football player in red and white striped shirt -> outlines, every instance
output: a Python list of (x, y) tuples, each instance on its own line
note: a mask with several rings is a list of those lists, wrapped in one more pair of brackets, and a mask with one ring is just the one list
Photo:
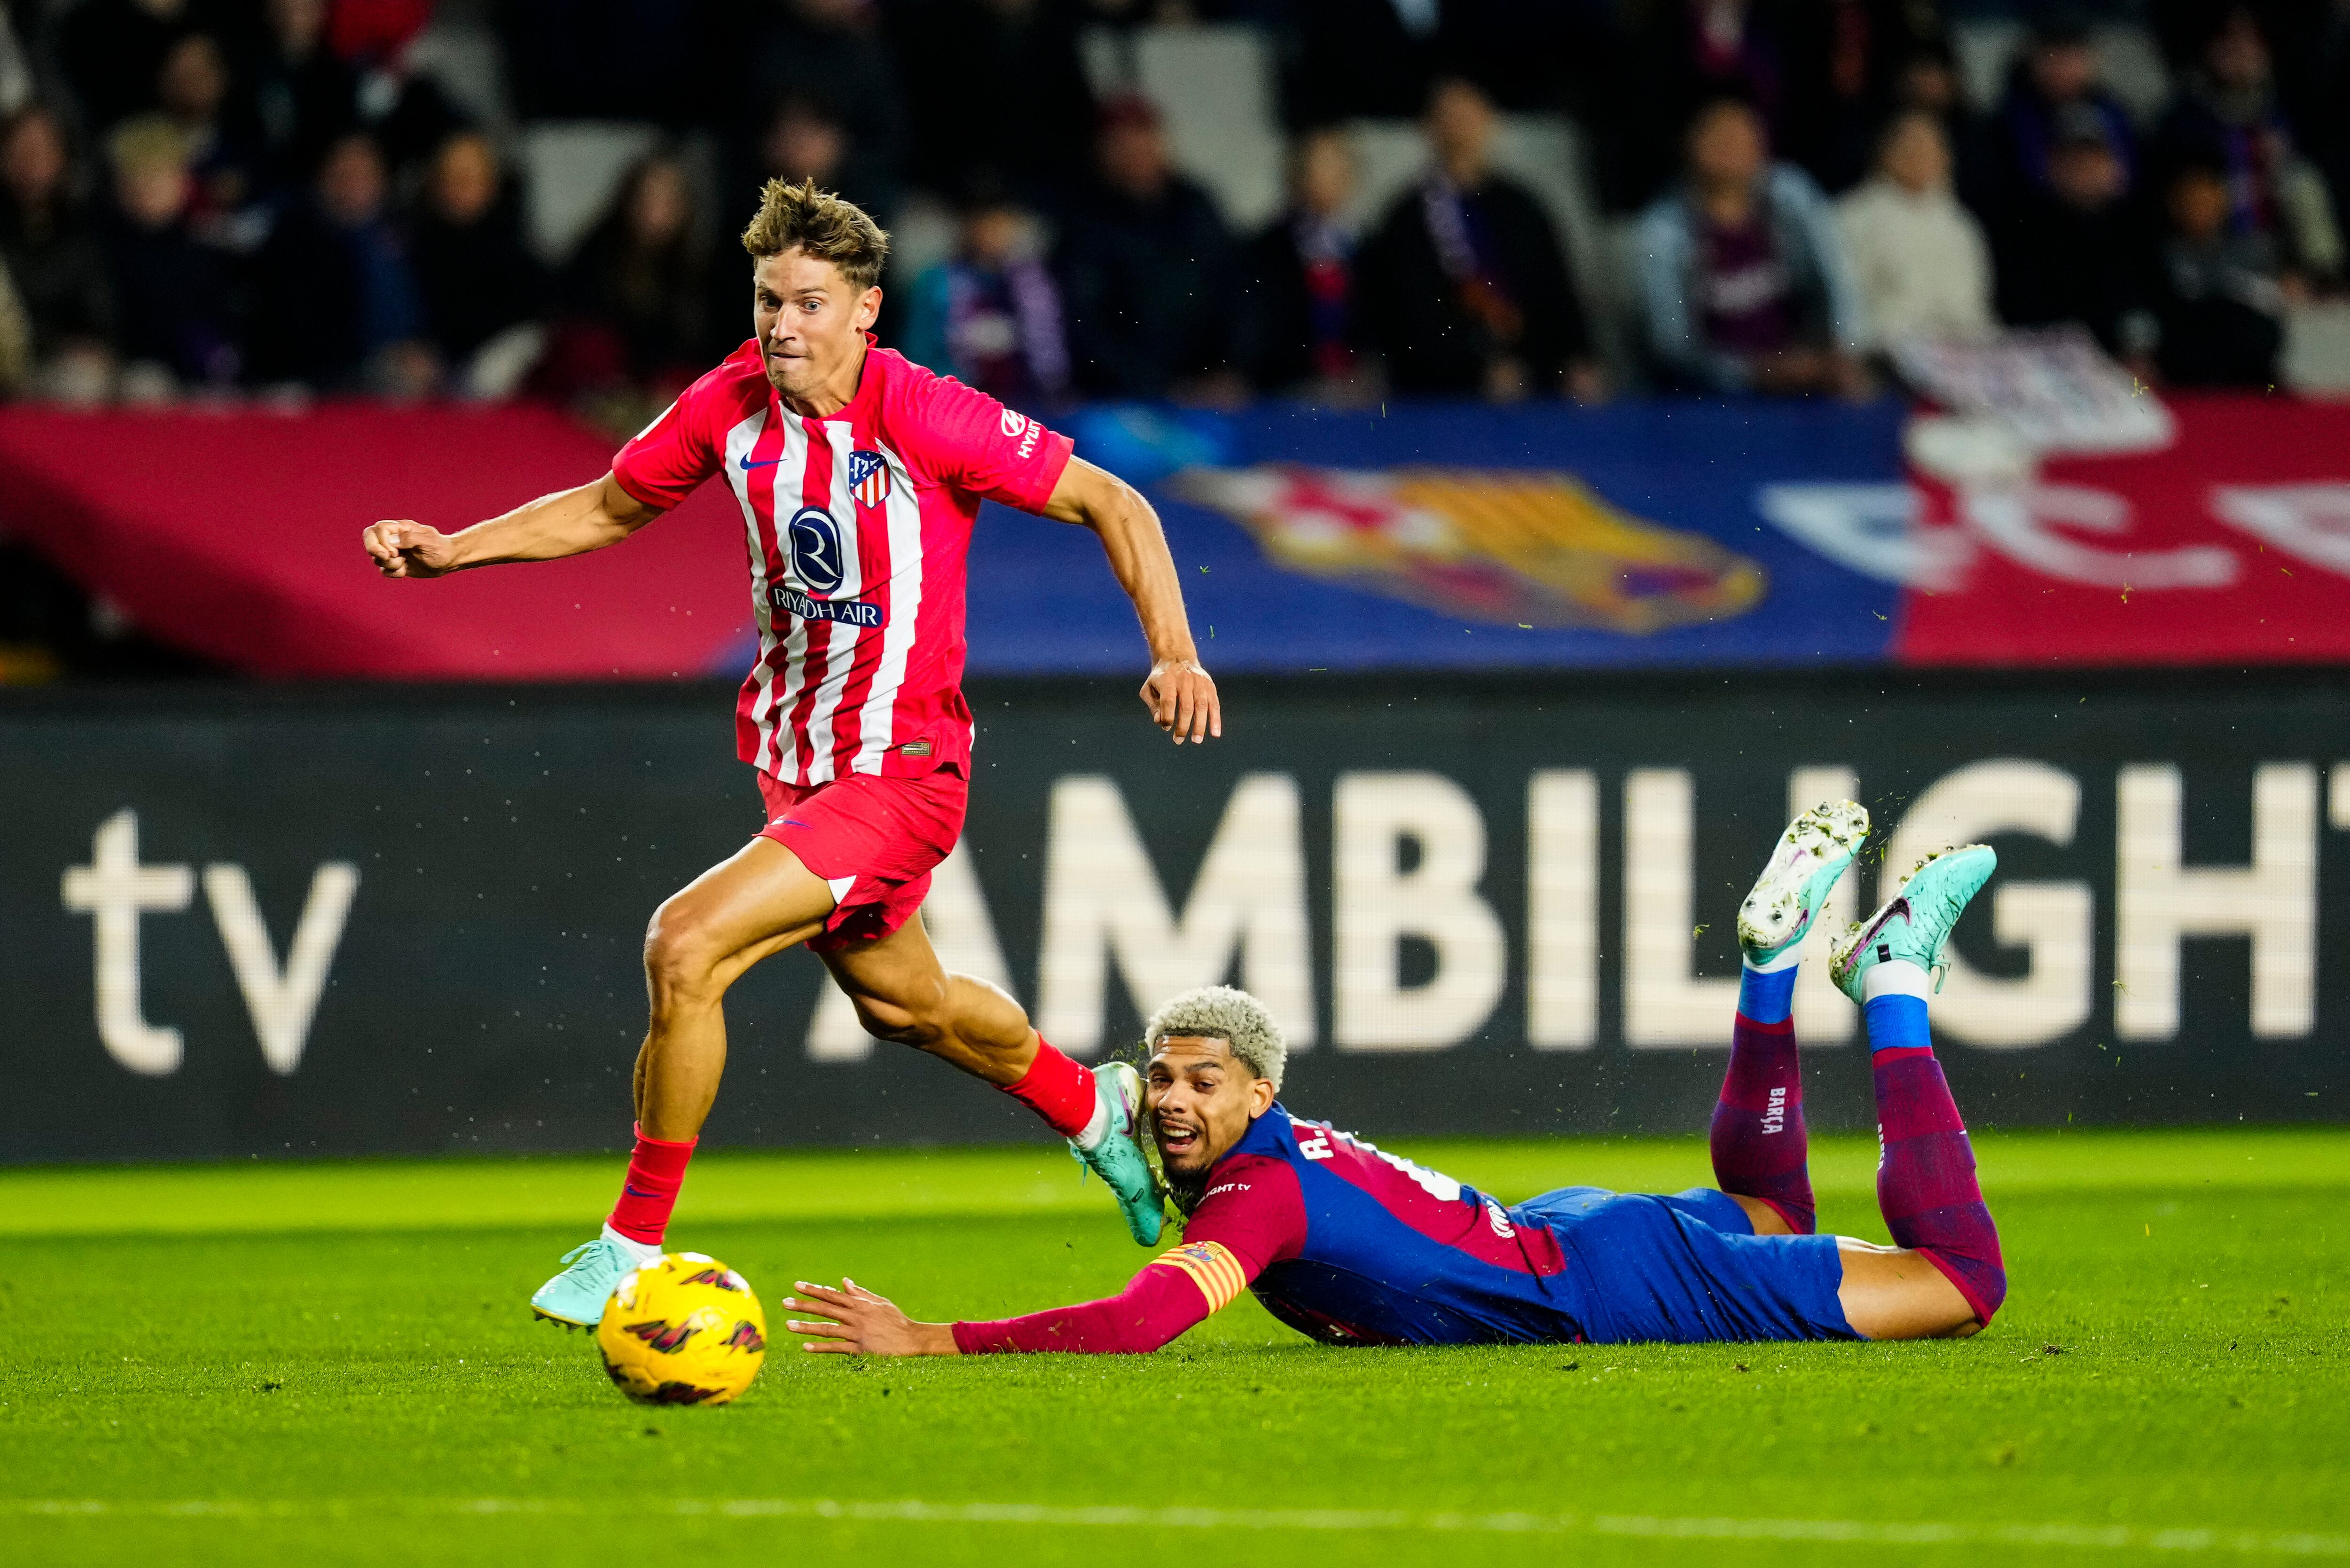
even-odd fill
[(797, 943), (817, 951), (872, 1033), (924, 1049), (1003, 1088), (1036, 1110), (1109, 1183), (1139, 1242), (1158, 1241), (1160, 1203), (1134, 1134), (1141, 1085), (1122, 1064), (1090, 1071), (1044, 1043), (1015, 1001), (977, 979), (945, 972), (914, 915), (964, 821), (973, 720), (962, 694), (966, 554), (983, 498), (1094, 530), (1138, 611), (1153, 661), (1141, 699), (1177, 743), (1221, 735), (1220, 701), (1191, 637), (1176, 572), (1155, 512), (1132, 487), (1073, 455), (1072, 441), (983, 394), (872, 344), (889, 239), (864, 212), (831, 194), (771, 182), (743, 241), (754, 259), (755, 334), (618, 453), (608, 474), (449, 535), (406, 519), (373, 524), (363, 543), (385, 576), (420, 578), (494, 563), (554, 559), (617, 544), (716, 476), (732, 489), (746, 524), (758, 655), (737, 705), (739, 754), (756, 768), (768, 818), (758, 837), (662, 904), (647, 932), (650, 1029), (636, 1067), (637, 1147), (609, 1221), (532, 1301), (540, 1316), (589, 1326), (624, 1272), (658, 1254), (690, 1154), (717, 1090), (726, 1051), (722, 997), (758, 961)]

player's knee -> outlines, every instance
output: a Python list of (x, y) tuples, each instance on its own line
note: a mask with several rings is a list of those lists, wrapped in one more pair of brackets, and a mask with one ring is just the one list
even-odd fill
[(694, 994), (712, 986), (724, 955), (702, 924), (671, 900), (659, 909), (647, 927), (644, 946), (644, 963), (650, 989), (656, 1002)]

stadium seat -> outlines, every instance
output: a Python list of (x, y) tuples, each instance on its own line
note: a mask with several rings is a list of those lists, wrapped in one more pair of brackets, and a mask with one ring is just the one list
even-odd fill
[[(2170, 96), (2171, 83), (2158, 47), (2150, 33), (2136, 25), (2117, 24), (2096, 26), (2093, 35), (2101, 74), (2106, 87), (2134, 117), (2144, 123), (2158, 114)], [(2030, 36), (2026, 23), (2008, 17), (1984, 17), (1953, 22), (1950, 37), (1966, 98), (1976, 109), (1988, 111), (1996, 108), (2006, 88), (2010, 68)]]
[(2282, 373), (2286, 383), (2298, 392), (2314, 396), (2350, 397), (2350, 302), (2329, 301), (2296, 306), (2287, 317)]
[(2172, 89), (2170, 76), (2157, 41), (2147, 30), (2129, 24), (2098, 27), (2094, 36), (2102, 77), (2106, 87), (2139, 123), (2150, 123), (2168, 102)]
[(1986, 17), (1955, 21), (1950, 26), (1950, 40), (1965, 97), (1976, 109), (1987, 111), (1996, 107), (2005, 88), (2008, 71), (2029, 30), (2022, 22), (2008, 17)]
[(484, 21), (448, 15), (446, 7), (406, 49), (406, 64), (412, 72), (431, 78), (455, 106), (474, 119), (489, 126), (510, 126), (515, 115), (506, 91), (504, 52), (494, 32)]
[(1284, 193), (1284, 140), (1276, 116), (1270, 47), (1261, 31), (1243, 24), (1196, 26), (1152, 26), (1128, 33), (1095, 28), (1083, 39), (1086, 70), (1097, 96), (1135, 90), (1152, 101), (1163, 115), (1176, 164), (1211, 192), (1234, 231), (1246, 233), (1271, 220), (1281, 209)]
[(629, 166), (658, 144), (661, 133), (656, 125), (624, 121), (540, 121), (525, 128), (516, 149), (525, 175), (526, 233), (532, 247), (550, 265), (563, 262), (600, 216)]

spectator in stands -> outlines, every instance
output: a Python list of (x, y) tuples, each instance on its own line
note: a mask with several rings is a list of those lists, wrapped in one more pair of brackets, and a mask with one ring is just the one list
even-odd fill
[(334, 0), (328, 13), (326, 47), (358, 74), (359, 126), (375, 146), (380, 160), (403, 190), (449, 137), (470, 123), (432, 74), (417, 70), (412, 47), (432, 16), (434, 0)]
[(1334, 127), (1300, 135), (1292, 145), (1289, 171), (1289, 202), (1284, 213), (1250, 242), (1243, 254), (1242, 366), (1259, 390), (1305, 395), (1323, 400), (1350, 400), (1361, 391), (1365, 339), (1357, 238), (1344, 217), (1357, 179), (1356, 153), (1347, 134)]
[[(2302, 152), (2280, 107), (2270, 49), (2256, 18), (2248, 8), (2236, 7), (2220, 19), (2162, 120), (2157, 139), (2158, 155), (2169, 163), (2223, 169), (2231, 195), (2226, 223), (2231, 232), (2262, 239), (2290, 286), (2331, 283), (2343, 273), (2343, 243), (2333, 203), (2320, 171)], [(2176, 219), (2179, 186), (2173, 179), (2166, 200)]]
[(1994, 124), (1996, 166), (1993, 174), (1994, 226), (2014, 219), (2052, 190), (2054, 150), (2060, 119), (2076, 123), (2092, 116), (2104, 127), (2104, 139), (2117, 166), (2123, 195), (2128, 193), (2136, 179), (2137, 152), (2133, 125), (2124, 107), (2104, 88), (2091, 36), (2085, 23), (2070, 11), (2054, 11), (2039, 25), (2012, 72)]
[(240, 235), (234, 231), (239, 214), (255, 206), (258, 193), (255, 158), (223, 121), (230, 84), (227, 62), (219, 43), (210, 33), (190, 32), (173, 42), (159, 69), (157, 97), (160, 111), (178, 127), (190, 151), (193, 194), (190, 215), (199, 234), (212, 244), (249, 250), (265, 230), (265, 220)]
[(1641, 284), (1650, 350), (1668, 382), (1690, 391), (1864, 395), (1869, 378), (1856, 356), (1865, 336), (1863, 306), (1828, 205), (1810, 178), (1790, 165), (1772, 163), (1760, 115), (1744, 101), (1724, 98), (1702, 110), (1687, 133), (1687, 177), (1643, 214), (1640, 221)]
[(1950, 151), (1939, 119), (1923, 109), (1898, 113), (1882, 136), (1875, 176), (1837, 202), (1838, 223), (1866, 317), (1867, 344), (1879, 349), (1909, 338), (1981, 340), (1995, 331), (1988, 243), (1978, 223), (1953, 196)]
[(2158, 333), (2154, 359), (2163, 379), (2178, 386), (2274, 387), (2282, 345), (2285, 296), (2277, 280), (2274, 243), (2268, 236), (2239, 226), (2232, 171), (2218, 158), (2187, 158), (2167, 178), (2164, 201), (2167, 230), (2151, 293), (2152, 316)]
[(244, 83), (234, 119), (257, 152), (270, 193), (289, 192), (307, 183), (326, 147), (359, 125), (359, 74), (326, 47), (327, 0), (267, 0), (265, 36), (240, 73)]
[(1786, 96), (1777, 143), (1785, 157), (1800, 165), (1831, 193), (1847, 191), (1870, 171), (1881, 131), (1909, 60), (1918, 48), (1933, 45), (1939, 26), (1937, 7), (1907, 0), (1814, 0), (1784, 12)]
[(1894, 112), (1920, 111), (1930, 115), (1939, 126), (1951, 156), (1953, 187), (1958, 197), (1981, 221), (1994, 210), (1994, 178), (1993, 133), (1988, 119), (1967, 102), (1953, 54), (1946, 42), (1937, 39), (1918, 44), (1897, 76), (1894, 89)]
[(974, 180), (961, 200), (955, 254), (918, 275), (910, 289), (899, 346), (910, 358), (942, 374), (950, 374), (1014, 407), (1035, 410), (1060, 400), (1070, 388), (1070, 364), (1058, 287), (1041, 257), (1035, 219), (993, 182)]
[(1483, 397), (1499, 401), (1565, 391), (1586, 400), (1605, 396), (1605, 380), (1592, 346), (1581, 300), (1548, 216), (1529, 192), (1492, 168), (1494, 113), (1480, 88), (1451, 78), (1433, 90), (1422, 122), (1434, 160), (1426, 176), (1391, 205), (1364, 254), (1367, 318), (1382, 348), (1390, 384), (1399, 392)]
[(1231, 399), (1241, 389), (1232, 365), (1236, 255), (1223, 220), (1206, 192), (1173, 169), (1159, 111), (1147, 99), (1128, 96), (1107, 104), (1097, 144), (1097, 177), (1066, 215), (1055, 261), (1068, 321), (1072, 374), (1080, 391), (1105, 397)]
[(167, 52), (181, 36), (192, 30), (218, 33), (213, 7), (203, 0), (82, 0), (65, 12), (58, 26), (57, 49), (60, 64), (78, 102), (87, 132), (99, 136), (125, 117), (154, 109), (159, 74)]
[(96, 400), (110, 382), (113, 308), (106, 249), (75, 186), (64, 130), (53, 111), (36, 103), (0, 125), (0, 261), (8, 270), (27, 315), (36, 373), (48, 394), (75, 401)]
[(2046, 153), (2047, 187), (2029, 194), (2008, 224), (1994, 233), (1998, 302), (2003, 319), (2017, 326), (2042, 326), (2071, 321), (2085, 326), (2107, 350), (2137, 366), (2152, 345), (2155, 327), (2145, 306), (2145, 258), (2149, 249), (2142, 225), (2127, 200), (2128, 171), (2108, 119), (2094, 104), (2074, 103), (2056, 118)]
[(1787, 92), (1783, 8), (1772, 0), (1638, 0), (1626, 5), (1625, 67), (1619, 74), (1621, 99), (1602, 126), (1612, 206), (1639, 208), (1650, 202), (1676, 173), (1675, 160), (1688, 127), (1700, 108), (1723, 96), (1738, 97), (1750, 104), (1775, 134)]
[(564, 277), (564, 296), (572, 321), (553, 358), (554, 390), (573, 395), (633, 386), (652, 401), (667, 400), (707, 368), (712, 357), (735, 348), (750, 334), (751, 299), (748, 265), (730, 243), (728, 256), (714, 255), (695, 212), (691, 184), (682, 162), (662, 151), (639, 161), (624, 177), (610, 206), (575, 254)]
[(125, 396), (166, 397), (182, 386), (225, 386), (235, 379), (242, 363), (233, 330), (231, 281), (224, 254), (196, 239), (189, 218), (194, 192), (189, 149), (182, 129), (162, 116), (143, 116), (121, 122), (108, 139), (114, 173), (115, 212), (107, 241), (118, 352), (122, 362)]
[(825, 187), (847, 195), (878, 216), (895, 211), (906, 162), (907, 113), (895, 63), (878, 36), (877, 0), (766, 0), (775, 12), (750, 47), (752, 79), (748, 102), (766, 109), (766, 120), (752, 128), (747, 141), (764, 142), (776, 117), (775, 109), (788, 99), (821, 101), (821, 111), (838, 122), (846, 140), (837, 182)]
[(503, 174), (496, 151), (480, 131), (465, 131), (445, 140), (432, 162), (412, 241), (412, 264), (425, 314), (426, 335), (445, 364), (464, 367), (490, 341), (535, 319), (549, 305), (550, 278), (523, 241), (519, 202)]
[(252, 343), (255, 376), (265, 382), (296, 382), (328, 391), (372, 390), (408, 397), (430, 389), (437, 375), (437, 363), (424, 337), (428, 323), (407, 249), (388, 212), (388, 177), (381, 153), (369, 136), (354, 131), (335, 141), (324, 155), (310, 195), (286, 210), (259, 257), (259, 301)]
[(1060, 0), (919, 0), (884, 9), (893, 53), (900, 64), (910, 116), (912, 175), (938, 190), (956, 192), (982, 174), (1018, 181), (1033, 172), (1042, 191), (1020, 187), (1028, 197), (1065, 193), (1086, 178), (1097, 110), (1076, 48), (1084, 12)]
[(820, 188), (858, 200), (861, 193), (847, 182), (853, 177), (850, 132), (825, 98), (795, 93), (779, 101), (762, 138), (754, 183), (757, 187), (769, 178), (780, 178), (794, 184), (812, 181)]
[(26, 384), (34, 369), (30, 325), (21, 298), (14, 286), (5, 264), (0, 264), (0, 396), (13, 395)]

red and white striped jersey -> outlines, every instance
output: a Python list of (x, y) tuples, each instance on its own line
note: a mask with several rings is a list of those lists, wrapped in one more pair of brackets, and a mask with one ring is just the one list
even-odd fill
[(868, 348), (857, 394), (846, 408), (826, 419), (794, 416), (780, 406), (754, 339), (700, 379), (614, 458), (613, 478), (638, 501), (667, 510), (712, 474), (723, 474), (745, 517), (758, 654), (737, 703), (738, 749), (743, 759), (787, 784), (817, 784), (854, 773), (915, 777), (950, 762), (968, 774), (973, 721), (959, 687), (965, 659), (966, 555), (983, 497), (1031, 513), (1042, 511), (1071, 457), (1073, 441), (972, 389), (912, 364), (893, 350)]

